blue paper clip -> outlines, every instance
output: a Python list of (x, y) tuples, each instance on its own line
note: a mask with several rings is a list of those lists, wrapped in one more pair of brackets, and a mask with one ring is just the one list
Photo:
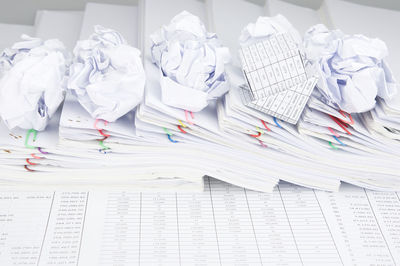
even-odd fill
[(343, 146), (346, 146), (346, 144), (345, 144), (341, 141), (335, 136), (332, 137), (337, 141), (337, 142)]
[(282, 128), (282, 127), (278, 122), (276, 118), (277, 117), (273, 117), (273, 119), (276, 125), (280, 128)]
[(171, 136), (173, 135), (167, 130), (169, 129), (163, 128), (163, 129), (167, 135), (168, 139), (173, 143), (177, 143), (180, 141), (173, 140)]

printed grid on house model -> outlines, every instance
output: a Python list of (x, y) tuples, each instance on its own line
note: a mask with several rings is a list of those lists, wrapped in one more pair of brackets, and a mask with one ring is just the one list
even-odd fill
[(246, 105), (260, 111), (276, 117), (289, 123), (296, 124), (300, 116), (317, 81), (315, 78), (308, 79), (306, 74), (301, 56), (294, 41), (289, 34), (280, 34), (272, 37), (241, 48), (240, 53), (243, 70), (249, 86), (249, 90), (241, 91)]

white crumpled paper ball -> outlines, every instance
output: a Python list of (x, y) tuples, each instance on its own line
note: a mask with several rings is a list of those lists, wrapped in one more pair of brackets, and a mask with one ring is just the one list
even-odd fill
[(250, 23), (243, 29), (239, 38), (240, 44), (245, 46), (272, 36), (278, 34), (282, 34), (286, 33), (290, 35), (293, 39), (297, 45), (301, 44), (302, 40), (300, 35), (296, 29), (292, 25), (283, 15), (277, 14), (276, 16), (270, 17), (259, 17), (255, 23)]
[(79, 41), (74, 49), (74, 61), (70, 70), (70, 78), (68, 84), (68, 88), (72, 90), (81, 104), (93, 118), (113, 122), (133, 109), (142, 101), (143, 97), (145, 82), (145, 74), (140, 56), (140, 52), (138, 49), (128, 45), (124, 38), (116, 31), (96, 25), (93, 33), (88, 40)]
[(68, 65), (67, 56), (64, 45), (58, 40), (54, 39), (43, 41), (38, 38), (32, 38), (26, 35), (21, 35), (22, 41), (14, 44), (11, 48), (4, 51), (0, 58), (0, 112), (3, 120), (10, 130), (16, 127), (27, 129), (44, 130), (48, 124), (49, 120), (56, 111), (63, 100), (65, 95), (66, 74)]
[(307, 60), (311, 63), (310, 70), (319, 76), (319, 80), (317, 87), (323, 96), (322, 100), (327, 104), (335, 108), (340, 109), (349, 113), (358, 113), (365, 112), (374, 108), (377, 95), (383, 99), (389, 99), (397, 93), (397, 85), (387, 64), (385, 59), (388, 54), (388, 50), (384, 42), (378, 39), (371, 39), (361, 35), (346, 35), (339, 30), (330, 31), (324, 25), (320, 24), (312, 27), (305, 34), (303, 44), (305, 48), (306, 56)]
[(160, 80), (162, 100), (164, 104), (194, 112), (200, 111), (208, 105), (210, 101), (217, 99), (227, 92), (229, 88), (225, 71), (225, 64), (230, 61), (230, 54), (228, 48), (221, 46), (215, 34), (207, 32), (205, 27), (199, 18), (186, 11), (183, 11), (172, 19), (169, 25), (163, 26), (161, 29), (150, 36), (152, 42), (151, 51), (153, 61), (160, 68), (161, 76)]

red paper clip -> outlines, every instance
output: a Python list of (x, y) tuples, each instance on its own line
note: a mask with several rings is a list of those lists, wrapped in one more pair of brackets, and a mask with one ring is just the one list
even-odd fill
[(38, 165), (36, 163), (30, 162), (29, 158), (27, 158), (26, 161), (29, 165)]
[[(98, 128), (97, 125), (97, 123), (102, 119), (96, 119), (94, 124), (94, 128), (98, 130), (101, 135), (107, 138), (107, 137), (111, 136), (103, 132), (103, 129)], [(107, 126), (108, 122), (104, 120), (102, 120), (105, 126)]]
[(329, 115), (333, 121), (337, 123), (347, 134), (352, 135), (350, 131), (346, 129), (348, 126), (348, 125), (337, 118), (331, 115)]
[(178, 128), (181, 132), (186, 134), (187, 132), (182, 129), (180, 125), (177, 125)]
[(267, 131), (271, 131), (271, 130), (267, 125), (267, 123), (263, 120), (261, 120), (261, 121), (263, 125), (267, 130)]
[(340, 118), (338, 118), (340, 121), (346, 124), (353, 125), (354, 123), (354, 121), (351, 115), (352, 114), (349, 114), (346, 112), (342, 110), (340, 110), (339, 113), (343, 115), (342, 116), (346, 118), (346, 114), (349, 117), (350, 121), (346, 121)]
[(261, 132), (257, 132), (259, 133), (257, 134), (252, 135), (254, 134), (250, 134), (251, 137), (257, 138), (261, 136)]

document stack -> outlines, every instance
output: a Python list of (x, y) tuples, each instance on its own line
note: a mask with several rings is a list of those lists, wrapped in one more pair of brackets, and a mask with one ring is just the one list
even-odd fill
[[(148, 0), (137, 6), (122, 6), (88, 3), (85, 12), (40, 11), (36, 20), (36, 33), (29, 32), (3, 52), (0, 61), (0, 112), (2, 119), (0, 129), (2, 185), (63, 185), (123, 187), (182, 190), (203, 188), (203, 176), (209, 176), (250, 189), (270, 192), (280, 180), (312, 188), (334, 191), (344, 182), (371, 189), (392, 191), (400, 189), (400, 92), (389, 62), (391, 54), (384, 40), (330, 28), (320, 23), (313, 11), (301, 9), (309, 20), (291, 22), (291, 6), (286, 9), (287, 18), (273, 10), (281, 10), (281, 1), (271, 1), (269, 15), (253, 6), (250, 18), (245, 16), (230, 24), (213, 14), (206, 16), (207, 8), (217, 9), (223, 1), (188, 1), (180, 5)], [(66, 30), (54, 31), (55, 26)], [(306, 32), (301, 35), (297, 26)], [(164, 10), (161, 15), (155, 8)]]

